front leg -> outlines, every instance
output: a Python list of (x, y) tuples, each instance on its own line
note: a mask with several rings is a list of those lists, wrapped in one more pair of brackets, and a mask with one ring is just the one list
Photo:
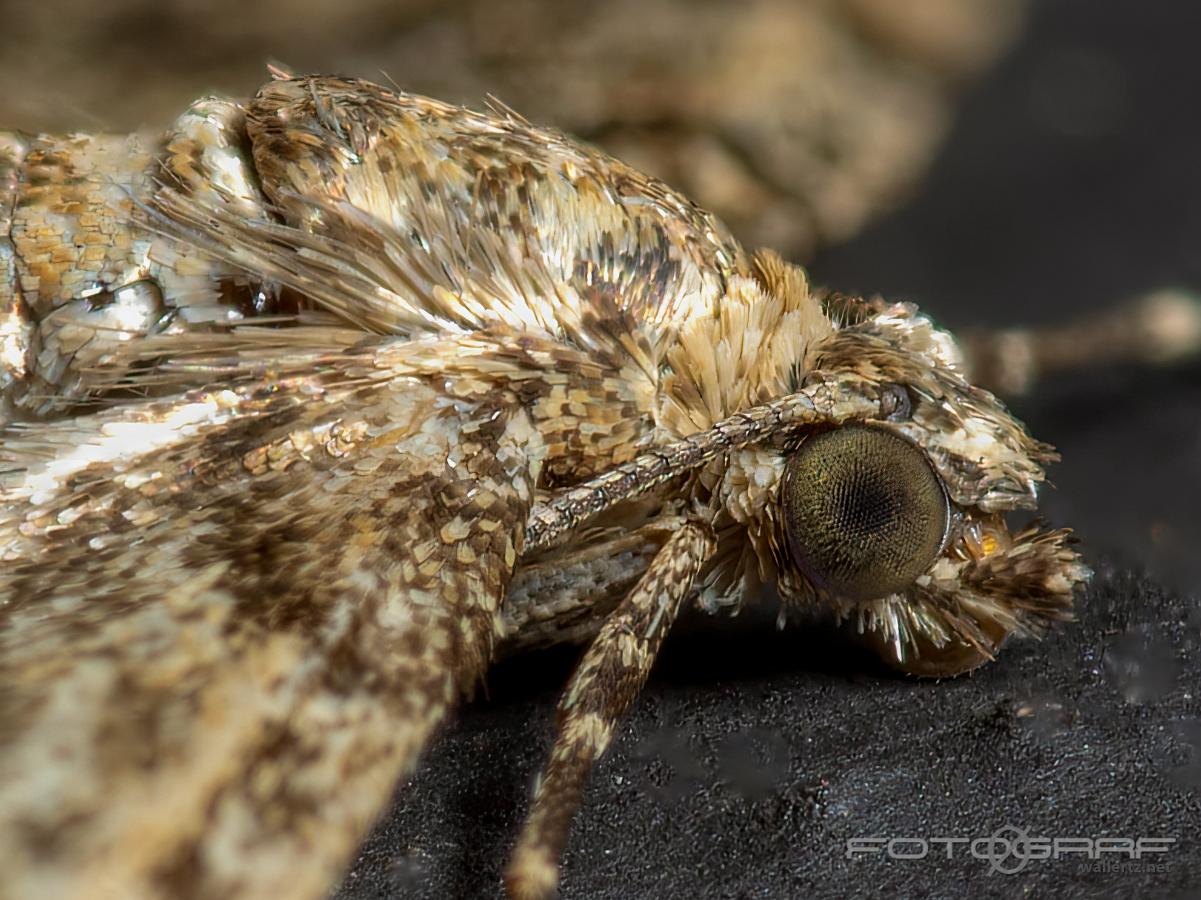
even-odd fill
[(513, 898), (546, 898), (557, 889), (559, 862), (570, 824), (591, 768), (610, 744), (615, 727), (642, 688), (666, 634), (673, 623), (694, 579), (717, 545), (710, 526), (689, 521), (663, 547), (634, 589), (607, 619), (571, 679), (557, 710), (558, 731), (548, 764), (535, 789), (533, 803), (506, 874), (507, 889)]

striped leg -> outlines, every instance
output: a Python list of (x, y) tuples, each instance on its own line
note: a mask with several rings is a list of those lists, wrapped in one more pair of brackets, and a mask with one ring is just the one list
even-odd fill
[(572, 678), (558, 708), (558, 731), (550, 759), (534, 793), (534, 801), (505, 877), (510, 896), (522, 900), (552, 896), (558, 885), (558, 865), (572, 817), (592, 767), (609, 746), (615, 727), (643, 686), (664, 637), (672, 625), (697, 573), (715, 549), (715, 540), (707, 524), (691, 523), (684, 525), (662, 548), (636, 587), (606, 621)]

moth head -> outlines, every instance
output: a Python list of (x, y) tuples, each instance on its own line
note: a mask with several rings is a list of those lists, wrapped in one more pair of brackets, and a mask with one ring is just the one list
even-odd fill
[[(820, 396), (818, 420), (776, 441), (734, 453), (712, 486), (722, 521), (744, 538), (729, 543), (702, 583), (702, 604), (721, 605), (755, 583), (773, 583), (786, 607), (823, 607), (845, 621), (891, 665), (912, 674), (938, 676), (965, 672), (991, 659), (1009, 634), (1038, 635), (1053, 621), (1070, 618), (1072, 593), (1089, 575), (1071, 545), (1070, 533), (1033, 524), (1011, 530), (1006, 515), (1036, 508), (1046, 465), (1057, 458), (1051, 447), (1034, 439), (997, 398), (965, 380), (962, 359), (954, 340), (910, 305), (836, 298), (823, 301), (830, 330), (813, 334), (794, 363), (792, 391)], [(855, 415), (838, 397), (878, 399), (876, 418)]]
[(1048, 530), (1037, 524), (1010, 530), (1006, 514), (1036, 509), (1046, 464), (1058, 458), (1051, 447), (1034, 439), (994, 396), (966, 382), (955, 341), (909, 305), (876, 302), (841, 310), (845, 325), (811, 350), (807, 379), (818, 381), (851, 372), (866, 388), (894, 394), (888, 415), (873, 421), (852, 421), (804, 434), (787, 451), (774, 510), (773, 550), (780, 562), (779, 593), (793, 601), (818, 600), (832, 605), (892, 666), (919, 675), (950, 675), (971, 669), (992, 658), (1008, 634), (1039, 634), (1049, 623), (1070, 617), (1073, 590), (1088, 576), (1064, 530)]

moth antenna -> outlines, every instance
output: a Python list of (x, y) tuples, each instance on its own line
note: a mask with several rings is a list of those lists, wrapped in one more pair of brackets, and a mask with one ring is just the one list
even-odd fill
[(682, 526), (661, 549), (636, 586), (606, 620), (570, 680), (557, 709), (557, 734), (546, 768), (536, 784), (532, 805), (505, 875), (508, 893), (515, 900), (541, 900), (554, 895), (558, 885), (560, 860), (572, 818), (593, 765), (608, 748), (616, 726), (642, 688), (663, 641), (704, 562), (714, 553), (717, 541), (709, 524), (693, 521)]
[(967, 331), (960, 335), (967, 356), (973, 383), (1010, 397), (1027, 393), (1038, 381), (1068, 371), (1083, 369), (1103, 359), (1107, 364), (1170, 365), (1201, 355), (1201, 297), (1182, 288), (1163, 288), (1114, 307), (1060, 324), (986, 331)]
[(837, 423), (850, 418), (876, 418), (881, 416), (881, 398), (864, 394), (862, 384), (847, 385), (823, 380), (799, 392), (735, 414), (705, 430), (660, 446), (533, 506), (526, 526), (524, 552), (531, 553), (555, 546), (564, 535), (619, 502), (639, 496), (711, 461), (720, 455), (772, 437), (783, 437), (795, 429), (823, 422)]

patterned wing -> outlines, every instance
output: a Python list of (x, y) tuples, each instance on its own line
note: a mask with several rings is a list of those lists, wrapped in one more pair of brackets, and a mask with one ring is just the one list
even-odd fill
[(663, 349), (684, 321), (712, 315), (731, 275), (747, 272), (746, 256), (719, 221), (661, 183), (553, 130), (534, 126), (505, 109), (488, 116), (418, 96), (391, 93), (366, 82), (313, 77), (274, 81), (245, 105), (209, 98), (196, 102), (163, 137), (0, 136), (0, 418), (52, 418), (117, 386), (162, 391), (146, 372), (155, 357), (254, 340), (280, 325), (314, 325), (313, 332), (341, 331), (349, 344), (365, 334), (417, 337), (501, 326), (550, 338), (589, 353), (620, 357), (647, 382), (657, 379)]
[(513, 569), (540, 464), (540, 443), (525, 412), (505, 389), (480, 383), (463, 398), (443, 379), (421, 375), (409, 363), (416, 344), (396, 343), (304, 361), (305, 376), (282, 373), (233, 386), (10, 431), (2, 445), (0, 543), (0, 845), (5, 871), (0, 897), (321, 897), (456, 695), (473, 685), (490, 656), (500, 599)]
[[(257, 178), (278, 219), (275, 224), (249, 218), (190, 191), (161, 190), (154, 203), (189, 236), (237, 267), (285, 285), (365, 331), (393, 334), (469, 331), (498, 324), (568, 340), (583, 349), (596, 349), (619, 322), (625, 333), (644, 325), (653, 344), (693, 314), (710, 314), (730, 274), (746, 265), (742, 252), (719, 221), (661, 183), (551, 129), (536, 127), (505, 109), (488, 116), (426, 98), (389, 92), (367, 82), (312, 76), (271, 82), (246, 106), (245, 129)], [(643, 348), (630, 348), (636, 359), (648, 366)]]

